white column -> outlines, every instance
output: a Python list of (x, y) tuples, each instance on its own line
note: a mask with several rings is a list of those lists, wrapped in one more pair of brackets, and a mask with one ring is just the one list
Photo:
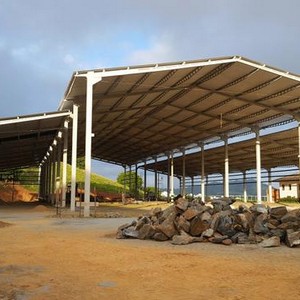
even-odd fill
[(225, 161), (224, 183), (224, 197), (229, 197), (229, 165), (228, 148), (228, 140), (227, 136), (224, 140), (225, 144)]
[(297, 188), (298, 200), (300, 199), (300, 122), (298, 122), (298, 163), (299, 175), (299, 179)]
[(174, 163), (173, 152), (171, 152), (170, 170), (170, 194), (173, 199), (174, 193)]
[(93, 93), (93, 86), (94, 84), (92, 75), (94, 74), (90, 72), (87, 74), (86, 103), (86, 120), (85, 143), (85, 173), (84, 196), (84, 217), (90, 217), (90, 194), (91, 162), (92, 140), (92, 127)]
[(157, 166), (157, 157), (155, 157), (155, 198), (158, 199), (158, 181)]
[(255, 133), (256, 135), (256, 177), (257, 199), (257, 203), (260, 204), (261, 204), (262, 201), (261, 196), (261, 153), (259, 129), (256, 129)]
[(170, 155), (169, 151), (167, 155), (168, 163), (167, 179), (167, 202), (171, 201), (170, 200)]
[(186, 192), (186, 166), (185, 161), (186, 163), (185, 158), (186, 160), (185, 154), (185, 150), (183, 150), (182, 153), (183, 154), (182, 161), (182, 175), (183, 173), (182, 180), (182, 194), (183, 198), (185, 198)]
[(77, 146), (78, 126), (78, 107), (77, 105), (73, 105), (72, 124), (72, 156), (71, 183), (71, 193), (70, 206), (70, 210), (74, 212), (75, 210), (75, 204), (76, 190), (77, 162)]
[(68, 145), (68, 121), (66, 120), (64, 121), (63, 140), (63, 161), (62, 180), (62, 186), (61, 205), (63, 207), (65, 207), (66, 203), (66, 199), (67, 181), (67, 163)]
[(61, 143), (58, 139), (57, 144), (57, 161), (56, 178), (56, 202), (57, 206), (60, 200), (59, 197), (59, 192), (61, 185), (61, 174), (60, 170), (61, 164)]
[(247, 186), (246, 175), (246, 171), (244, 171), (243, 174), (243, 199), (246, 204), (247, 201)]
[(90, 217), (90, 189), (91, 167), (92, 145), (92, 139), (93, 135), (92, 130), (92, 125), (93, 103), (93, 87), (96, 83), (101, 81), (101, 77), (94, 74), (94, 71), (89, 71), (86, 76), (87, 81), (86, 96), (86, 121), (85, 144), (85, 174), (84, 197), (84, 217)]
[(40, 163), (38, 170), (39, 185), (38, 198), (39, 200), (42, 196), (43, 190), (42, 184), (43, 186), (42, 180), (43, 182), (42, 175), (43, 177), (42, 167)]
[(192, 175), (191, 180), (191, 189), (192, 199), (194, 195), (194, 178)]
[(146, 198), (146, 194), (147, 180), (147, 168), (146, 159), (144, 162), (144, 201)]
[(54, 146), (52, 146), (52, 151), (50, 155), (51, 155), (51, 203), (52, 205), (55, 204), (55, 184), (56, 174), (55, 176), (56, 170), (56, 163), (55, 165), (56, 157), (55, 152), (56, 150)]
[(272, 190), (272, 180), (271, 173), (271, 169), (272, 168), (268, 169), (268, 202), (273, 203), (274, 203), (273, 199)]
[(206, 195), (205, 190), (205, 168), (204, 151), (204, 145), (202, 142), (201, 147), (201, 200), (204, 204), (205, 202), (205, 193)]

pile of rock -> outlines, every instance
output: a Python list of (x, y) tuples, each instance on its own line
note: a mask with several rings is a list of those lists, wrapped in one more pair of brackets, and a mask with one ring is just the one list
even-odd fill
[(263, 247), (276, 247), (283, 243), (290, 247), (300, 245), (300, 209), (288, 211), (285, 206), (271, 208), (261, 204), (254, 205), (249, 208), (245, 205), (240, 205), (237, 209), (233, 209), (230, 205), (234, 203), (234, 199), (223, 199), (213, 200), (210, 205), (203, 205), (194, 201), (190, 202), (180, 197), (173, 205), (164, 210), (157, 208), (153, 209), (149, 214), (139, 217), (137, 221), (120, 226), (117, 233), (117, 238), (125, 238), (152, 239), (158, 241), (162, 241), (171, 240), (171, 244), (182, 245), (197, 242), (209, 242), (227, 245), (234, 243), (242, 244), (251, 243), (259, 243)]

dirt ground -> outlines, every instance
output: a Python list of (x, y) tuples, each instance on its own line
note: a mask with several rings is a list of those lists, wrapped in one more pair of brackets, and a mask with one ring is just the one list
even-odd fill
[[(0, 207), (0, 219), (5, 225), (0, 228), (0, 299), (15, 299), (19, 300), (38, 299), (184, 299), (300, 299), (300, 248), (290, 249), (285, 246), (279, 248), (263, 249), (256, 245), (237, 245), (225, 246), (208, 243), (198, 243), (185, 246), (174, 246), (167, 242), (162, 242), (131, 240), (115, 240), (116, 227), (132, 220), (132, 218), (91, 218), (87, 219), (66, 217), (60, 218), (55, 217), (55, 209), (38, 204), (29, 206), (16, 205), (12, 207)], [(121, 211), (111, 206), (99, 207), (104, 214)], [(132, 217), (141, 213), (129, 208)], [(13, 226), (7, 226), (6, 222)]]

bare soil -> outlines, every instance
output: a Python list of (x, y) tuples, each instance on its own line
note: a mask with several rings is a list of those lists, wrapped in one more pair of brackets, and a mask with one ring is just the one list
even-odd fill
[[(300, 299), (300, 248), (290, 249), (283, 245), (279, 248), (263, 249), (256, 245), (240, 245), (224, 246), (207, 243), (198, 243), (185, 246), (174, 246), (167, 242), (142, 241), (138, 240), (115, 240), (115, 233), (118, 226), (132, 220), (132, 218), (91, 218), (87, 219), (66, 217), (60, 218), (55, 217), (56, 210), (41, 204), (24, 207), (20, 205), (4, 208), (0, 206), (0, 221), (16, 225), (0, 228), (0, 299), (129, 299), (254, 299)], [(116, 208), (102, 206), (97, 209), (109, 212), (121, 211)], [(132, 208), (121, 208), (131, 210), (132, 216), (142, 213)]]

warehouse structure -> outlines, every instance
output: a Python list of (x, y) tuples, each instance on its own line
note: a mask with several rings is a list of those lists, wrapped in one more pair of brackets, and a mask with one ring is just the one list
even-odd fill
[[(41, 174), (41, 195), (54, 201), (55, 185), (63, 187), (62, 201), (64, 205), (65, 174), (59, 175), (58, 165), (63, 155), (63, 166), (71, 156), (72, 168), (71, 210), (75, 210), (76, 156), (85, 156), (85, 180), (84, 215), (89, 217), (91, 158), (97, 159), (125, 166), (146, 165), (149, 160), (161, 160), (164, 156), (169, 158), (160, 169), (172, 178), (171, 157), (176, 153), (182, 153), (182, 168), (177, 174), (183, 178), (183, 188), (187, 171), (201, 176), (203, 190), (206, 175), (210, 172), (221, 172), (224, 177), (224, 195), (229, 197), (229, 171), (234, 164), (231, 160), (231, 152), (243, 150), (239, 149), (242, 144), (231, 150), (230, 142), (232, 138), (254, 133), (255, 137), (255, 146), (250, 157), (245, 153), (244, 167), (235, 166), (241, 171), (249, 168), (256, 169), (257, 192), (258, 202), (261, 202), (261, 168), (266, 159), (261, 157), (261, 130), (267, 128), (300, 121), (300, 77), (241, 57), (234, 56), (221, 58), (173, 63), (82, 71), (74, 73), (58, 109), (60, 125), (55, 124), (47, 131), (53, 140), (44, 151), (44, 156), (35, 155), (35, 160), (27, 161), (27, 165), (39, 163)], [(207, 154), (206, 146), (220, 141), (224, 142), (223, 150), (215, 156), (222, 160), (213, 169), (213, 162), (206, 164)], [(197, 147), (201, 149), (198, 165), (191, 172), (187, 165), (188, 151)], [(298, 131), (293, 148), (286, 151), (294, 151), (291, 156), (287, 155), (286, 164), (299, 166), (299, 142)], [(0, 121), (0, 127), (7, 121), (8, 131), (14, 132), (14, 119)], [(281, 154), (275, 145), (273, 156), (286, 155), (285, 150)], [(281, 158), (274, 160), (270, 168), (281, 164)], [(37, 140), (40, 136), (44, 126), (37, 125), (42, 129), (37, 131)], [(168, 180), (168, 191), (172, 189), (172, 180)], [(34, 154), (34, 141), (28, 151)], [(1, 166), (5, 167), (5, 161), (1, 161)], [(29, 120), (26, 126), (33, 126)], [(21, 140), (15, 135), (16, 142)], [(13, 150), (11, 155), (18, 155)]]

